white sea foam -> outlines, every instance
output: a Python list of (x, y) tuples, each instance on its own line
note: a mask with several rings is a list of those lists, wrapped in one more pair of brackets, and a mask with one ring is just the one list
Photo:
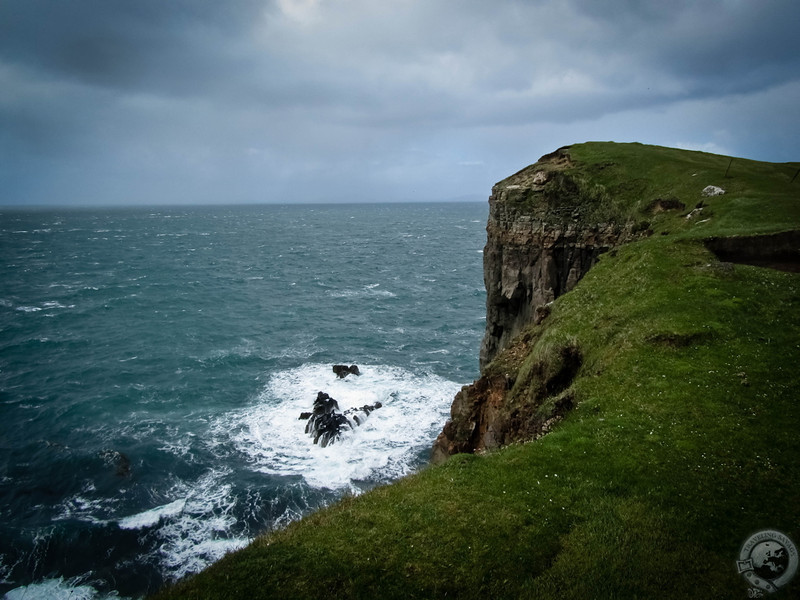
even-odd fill
[(224, 478), (229, 474), (229, 470), (211, 470), (194, 482), (178, 482), (170, 491), (170, 495), (182, 497), (172, 502), (122, 519), (117, 524), (124, 529), (140, 529), (155, 527), (154, 533), (160, 542), (153, 558), (159, 565), (165, 577), (175, 580), (199, 571), (221, 558), (227, 553), (242, 547), (249, 542), (248, 538), (231, 536), (231, 530), (236, 524), (234, 509), (236, 502), (231, 485), (224, 482)]
[(30, 312), (37, 312), (42, 310), (42, 308), (41, 307), (33, 306), (18, 306), (16, 309), (17, 311), (29, 313)]
[(252, 339), (241, 338), (240, 343), (232, 347), (228, 348), (214, 349), (208, 352), (205, 356), (198, 358), (198, 361), (202, 363), (224, 360), (231, 357), (235, 358), (239, 357), (243, 358), (251, 356), (258, 351), (258, 347)]
[(57, 301), (47, 301), (42, 304), (44, 309), (52, 309), (54, 308), (59, 309), (63, 309), (74, 308), (76, 305), (64, 305)]
[(164, 440), (158, 448), (160, 450), (181, 457), (193, 458), (192, 447), (196, 434), (189, 432), (181, 435), (177, 427), (167, 427), (168, 434), (168, 438)]
[(101, 594), (93, 587), (82, 582), (81, 578), (66, 579), (62, 578), (42, 580), (43, 581), (12, 589), (5, 594), (4, 600), (104, 600), (108, 599), (123, 600), (115, 591), (108, 594)]
[[(22, 560), (18, 558), (16, 563), (12, 565), (4, 562), (6, 556), (0, 553), (0, 584), (7, 585), (13, 584), (15, 582), (11, 579), (11, 575), (14, 569)], [(3, 478), (3, 483), (5, 483), (7, 478)]]
[(118, 524), (121, 529), (140, 529), (158, 524), (162, 519), (180, 514), (184, 509), (186, 503), (186, 499), (182, 498), (161, 506), (133, 515), (121, 519)]
[(326, 292), (330, 297), (337, 298), (393, 298), (397, 295), (391, 291), (378, 289), (380, 285), (376, 283), (363, 286), (363, 287), (354, 289), (332, 290)]
[(108, 522), (107, 516), (113, 513), (118, 503), (118, 498), (100, 498), (94, 497), (94, 485), (89, 482), (83, 486), (82, 491), (63, 500), (58, 507), (58, 513), (54, 516), (53, 520), (74, 520), (97, 524), (103, 524)]
[[(227, 416), (214, 425), (218, 435), (229, 435), (238, 449), (249, 457), (257, 471), (281, 475), (300, 475), (313, 487), (331, 489), (351, 488), (356, 491), (358, 481), (384, 482), (405, 475), (418, 465), (417, 454), (429, 446), (445, 420), (449, 406), (460, 385), (437, 376), (414, 373), (398, 367), (359, 365), (362, 375), (338, 379), (329, 365), (312, 364), (274, 374), (255, 405)], [(318, 391), (325, 391), (338, 401), (340, 410), (382, 402), (382, 408), (373, 411), (362, 425), (344, 434), (340, 440), (324, 448), (314, 444), (304, 430), (306, 422), (298, 419), (301, 412), (310, 410)]]

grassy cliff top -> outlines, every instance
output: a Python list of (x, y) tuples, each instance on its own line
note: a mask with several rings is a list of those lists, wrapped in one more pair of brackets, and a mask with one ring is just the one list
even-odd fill
[[(576, 208), (582, 213), (582, 220), (593, 222), (605, 221), (647, 223), (657, 232), (668, 231), (696, 237), (774, 232), (797, 228), (800, 218), (800, 163), (769, 163), (691, 151), (632, 143), (628, 144), (590, 142), (566, 147), (541, 158), (538, 162), (499, 182), (494, 188), (505, 192), (504, 199), (522, 213), (531, 213), (561, 207), (568, 218)], [(676, 214), (683, 217), (701, 202), (707, 205), (702, 216), (690, 222), (679, 221), (675, 212), (661, 210), (665, 205), (684, 205)], [(702, 195), (703, 188), (711, 185), (724, 189), (726, 194), (709, 198)]]
[[(547, 320), (524, 331), (513, 345), (486, 368), (517, 376), (565, 345), (580, 348), (584, 361), (572, 385), (577, 406), (546, 437), (481, 456), (459, 455), (438, 466), (318, 512), (227, 557), (204, 572), (160, 593), (159, 598), (435, 598), (644, 598), (747, 597), (748, 585), (736, 569), (742, 543), (757, 530), (778, 529), (800, 545), (800, 434), (800, 274), (719, 261), (701, 241), (710, 236), (746, 235), (800, 229), (800, 177), (789, 183), (800, 164), (774, 165), (701, 153), (629, 144), (588, 143), (572, 146), (566, 171), (601, 190), (627, 217), (649, 221), (655, 234), (605, 254), (573, 291), (557, 299)], [(800, 596), (800, 574), (776, 596)], [(707, 184), (723, 187), (726, 195), (703, 199), (700, 192)], [(686, 208), (658, 208), (654, 200), (676, 198)], [(707, 207), (687, 220), (686, 214), (702, 199)]]

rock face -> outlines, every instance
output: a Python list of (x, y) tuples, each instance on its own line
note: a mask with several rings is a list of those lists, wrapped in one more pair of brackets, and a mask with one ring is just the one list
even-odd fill
[(487, 243), (484, 250), (484, 281), (487, 292), (486, 330), (480, 353), (481, 370), (532, 320), (542, 318), (547, 311), (545, 307), (557, 297), (571, 290), (597, 260), (600, 254), (634, 236), (633, 227), (610, 222), (591, 221), (604, 199), (570, 178), (568, 171), (570, 163), (568, 148), (562, 148), (552, 154), (544, 156), (534, 165), (495, 185), (489, 199), (490, 209), (487, 227)]
[(542, 436), (574, 406), (574, 395), (570, 387), (583, 361), (580, 349), (573, 345), (565, 345), (555, 349), (550, 355), (544, 356), (517, 382), (507, 374), (499, 373), (485, 374), (470, 386), (464, 386), (455, 399), (451, 407), (451, 417), (433, 445), (432, 462), (441, 462), (453, 454), (495, 449), (516, 441), (532, 440)]
[(597, 261), (600, 255), (615, 246), (649, 233), (646, 223), (636, 226), (616, 218), (604, 189), (581, 179), (573, 172), (569, 149), (565, 147), (541, 158), (537, 163), (498, 183), (492, 189), (484, 255), (484, 281), (487, 292), (486, 329), (480, 352), (481, 378), (458, 393), (451, 408), (451, 417), (434, 444), (432, 461), (440, 462), (453, 454), (497, 448), (515, 441), (534, 439), (542, 435), (573, 406), (574, 397), (569, 387), (582, 362), (581, 349), (568, 344), (553, 349), (524, 374), (524, 381), (516, 381), (518, 374), (486, 369), (493, 359), (513, 344), (511, 351), (523, 356), (527, 354), (526, 340), (517, 338), (525, 327), (546, 318), (552, 301), (572, 289)]

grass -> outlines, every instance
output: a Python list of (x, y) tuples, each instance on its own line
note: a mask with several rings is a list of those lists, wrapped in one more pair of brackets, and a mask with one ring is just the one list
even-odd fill
[[(343, 501), (258, 540), (195, 576), (159, 593), (157, 598), (436, 598), (684, 598), (747, 597), (747, 584), (735, 570), (740, 546), (752, 532), (774, 527), (800, 543), (797, 509), (800, 505), (800, 279), (799, 275), (744, 265), (723, 268), (701, 243), (704, 236), (760, 233), (799, 228), (800, 181), (788, 184), (798, 165), (773, 165), (735, 159), (725, 180), (729, 157), (629, 144), (581, 144), (571, 149), (578, 177), (589, 177), (616, 201), (618, 213), (642, 219), (652, 198), (673, 195), (692, 208), (705, 184), (721, 185), (728, 194), (708, 200), (710, 220), (700, 224), (672, 211), (650, 216), (655, 235), (606, 254), (573, 291), (556, 300), (547, 319), (522, 333), (514, 356), (501, 354), (488, 368), (530, 372), (541, 358), (566, 345), (580, 348), (583, 363), (571, 386), (578, 405), (546, 437), (480, 456), (461, 455), (395, 483)], [(800, 596), (800, 575), (776, 596)]]
[[(573, 146), (570, 150), (581, 177), (603, 187), (624, 216), (646, 215), (648, 204), (657, 198), (675, 198), (684, 203), (688, 212), (701, 201), (708, 205), (704, 215), (692, 221), (680, 223), (671, 213), (652, 217), (655, 232), (676, 230), (689, 237), (725, 236), (763, 233), (797, 228), (800, 223), (800, 180), (790, 181), (800, 168), (800, 163), (768, 163), (701, 152), (635, 144), (614, 144), (588, 143)], [(710, 184), (726, 189), (726, 194), (708, 199), (701, 197), (702, 189)], [(710, 220), (698, 226), (697, 221), (705, 219), (713, 215)]]

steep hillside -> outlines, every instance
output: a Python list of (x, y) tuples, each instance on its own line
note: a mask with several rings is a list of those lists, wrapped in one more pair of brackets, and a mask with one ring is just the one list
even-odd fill
[[(482, 377), (455, 398), (451, 420), (435, 445), (439, 464), (404, 480), (345, 501), (263, 538), (159, 596), (165, 598), (451, 597), (468, 598), (671, 598), (747, 597), (753, 583), (737, 571), (743, 544), (755, 532), (774, 528), (800, 544), (797, 508), (800, 504), (800, 282), (797, 273), (800, 221), (800, 164), (773, 164), (636, 144), (587, 143), (563, 149), (494, 186), (486, 252), (487, 336), (482, 349)], [(782, 585), (777, 597), (796, 597), (800, 592), (800, 576)], [(721, 196), (702, 196), (709, 184), (726, 190)]]

